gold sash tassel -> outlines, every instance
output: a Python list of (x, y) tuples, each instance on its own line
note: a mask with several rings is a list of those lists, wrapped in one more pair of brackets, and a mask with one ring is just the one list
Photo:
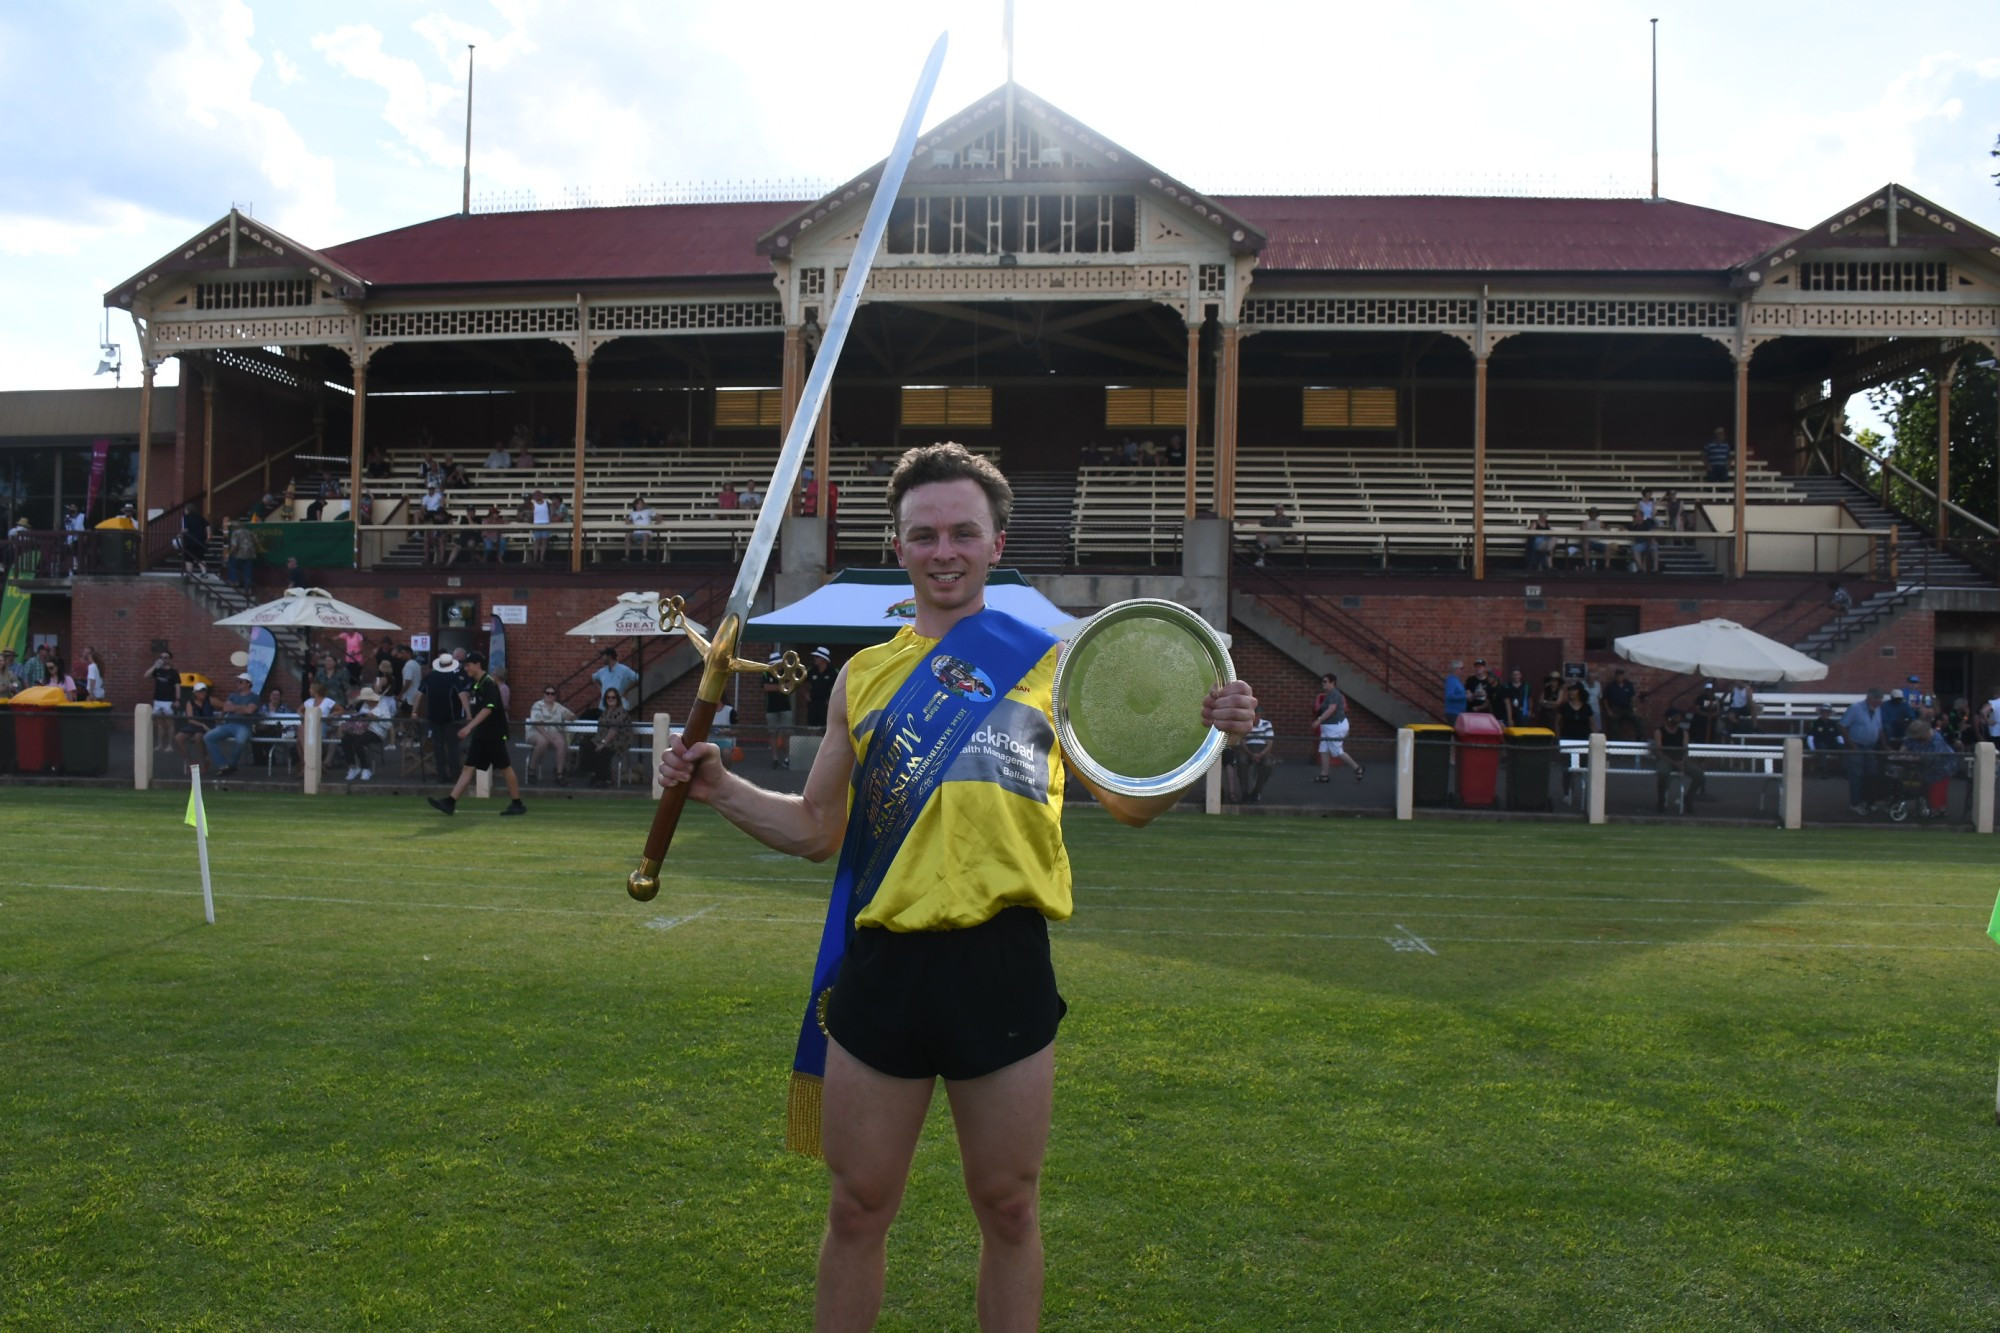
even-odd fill
[(787, 1150), (817, 1159), (822, 1157), (821, 1138), (823, 1083), (820, 1077), (794, 1071), (790, 1077), (787, 1102), (785, 1144)]

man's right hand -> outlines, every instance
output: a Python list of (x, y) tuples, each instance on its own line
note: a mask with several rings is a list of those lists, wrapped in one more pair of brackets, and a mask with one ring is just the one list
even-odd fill
[(663, 787), (671, 787), (683, 783), (689, 784), (688, 794), (691, 799), (706, 802), (726, 775), (719, 748), (715, 743), (705, 741), (691, 748), (686, 746), (682, 737), (673, 736), (659, 763), (658, 776)]

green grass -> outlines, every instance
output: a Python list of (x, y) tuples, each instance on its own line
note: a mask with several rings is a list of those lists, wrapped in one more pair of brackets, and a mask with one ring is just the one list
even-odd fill
[[(1991, 843), (1968, 836), (1172, 817), (1140, 833), (1080, 811), (1069, 818), (1079, 915), (1055, 932), (1058, 972), (1072, 1008), (1060, 1042), (1056, 1123), (1045, 1182), (1050, 1329), (1939, 1329), (2000, 1327), (2000, 1133), (1993, 1116), (1999, 952), (1982, 934), (1995, 889)], [(640, 803), (538, 802), (528, 820), (500, 821), (480, 802), (449, 822), (414, 801), (227, 795), (211, 803), (218, 925), (201, 925), (193, 843), (175, 794), (0, 791), (0, 1052), (0, 1329), (793, 1328), (805, 1326), (824, 1189), (820, 1168), (780, 1150), (782, 1090), (828, 871), (766, 853), (704, 811), (689, 814), (659, 900), (639, 906), (622, 893), (647, 817)], [(975, 1238), (940, 1097), (892, 1241), (886, 1329), (970, 1329)]]

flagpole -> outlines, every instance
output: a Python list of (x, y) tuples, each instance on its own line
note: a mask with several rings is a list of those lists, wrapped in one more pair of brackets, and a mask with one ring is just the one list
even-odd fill
[(211, 926), (215, 923), (209, 862), (206, 844), (207, 831), (205, 811), (201, 796), (201, 766), (195, 765), (190, 770), (192, 786), (191, 801), (195, 818), (199, 864), (201, 876), (205, 922)]

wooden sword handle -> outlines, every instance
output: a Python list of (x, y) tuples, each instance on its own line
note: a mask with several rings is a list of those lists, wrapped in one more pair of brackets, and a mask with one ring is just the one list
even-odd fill
[[(645, 845), (640, 867), (628, 879), (628, 892), (637, 901), (650, 901), (658, 892), (659, 872), (688, 799), (689, 783), (678, 783), (665, 788), (656, 809)], [(716, 701), (698, 698), (682, 727), (681, 739), (685, 747), (691, 749), (707, 740), (718, 706)]]

